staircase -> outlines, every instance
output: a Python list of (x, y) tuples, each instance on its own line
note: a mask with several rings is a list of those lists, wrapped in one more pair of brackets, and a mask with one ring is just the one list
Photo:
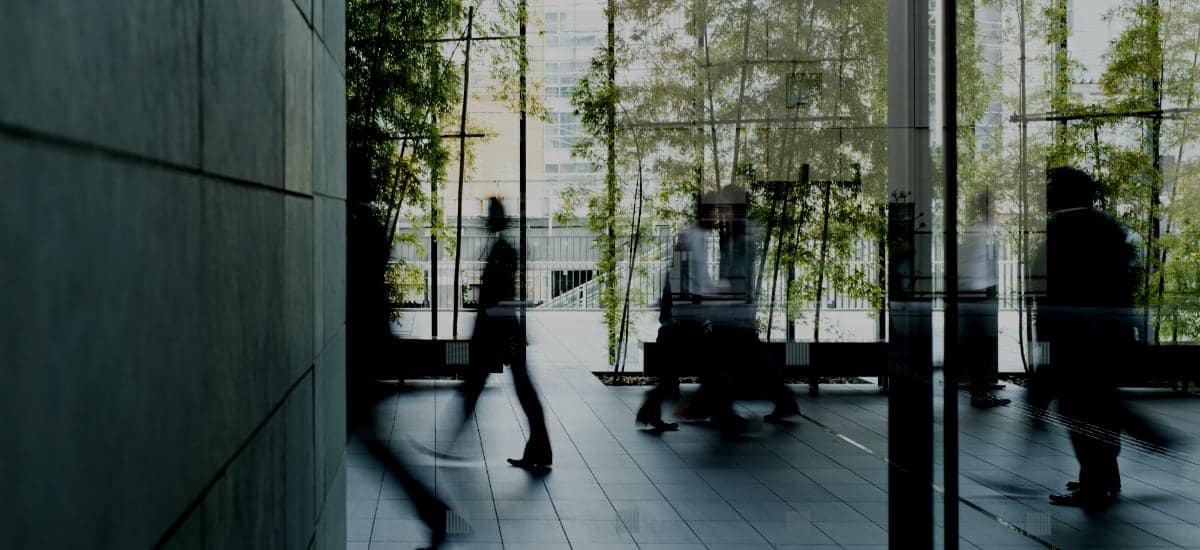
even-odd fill
[[(599, 309), (601, 289), (597, 278), (593, 278), (569, 290), (535, 307), (542, 309)], [(659, 261), (652, 261), (649, 267), (649, 280), (654, 281), (661, 281), (669, 269), (674, 241), (664, 241), (660, 240), (645, 257), (655, 258)], [(645, 289), (647, 306), (657, 303), (660, 288), (656, 285), (650, 285), (656, 288)], [(627, 264), (623, 264), (617, 269), (623, 286), (629, 274), (626, 270)], [(639, 285), (639, 278), (635, 276), (633, 282), (635, 286)], [(637, 303), (630, 306), (637, 307)]]

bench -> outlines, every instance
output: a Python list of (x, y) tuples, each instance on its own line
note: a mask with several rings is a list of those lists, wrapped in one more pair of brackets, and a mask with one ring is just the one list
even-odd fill
[(1200, 381), (1200, 345), (1182, 345), (1162, 344), (1160, 345), (1139, 345), (1132, 350), (1130, 359), (1123, 362), (1123, 368), (1119, 369), (1119, 384), (1129, 387), (1145, 386), (1153, 382), (1176, 382), (1186, 390), (1190, 382)]
[[(441, 375), (448, 376), (457, 376), (463, 373), (469, 363), (470, 339), (440, 339), (436, 340), (426, 339), (409, 339), (395, 338), (395, 356), (402, 358), (405, 367), (401, 369), (401, 377), (406, 378)], [(502, 367), (493, 367), (491, 372), (502, 372)]]
[[(880, 388), (887, 388), (887, 344), (883, 342), (763, 342), (767, 353), (783, 367), (784, 376), (790, 378), (799, 377), (807, 380), (810, 392), (815, 395), (819, 390), (819, 380), (823, 377), (878, 377)], [(670, 354), (664, 345), (652, 341), (642, 342), (643, 352), (643, 367), (645, 376), (657, 376), (662, 373)], [(697, 376), (701, 374), (698, 365), (679, 365), (679, 376)]]

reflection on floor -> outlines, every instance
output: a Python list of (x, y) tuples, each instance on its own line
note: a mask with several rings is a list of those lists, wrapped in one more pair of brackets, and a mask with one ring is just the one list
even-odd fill
[[(684, 424), (678, 432), (655, 436), (637, 430), (632, 419), (643, 388), (608, 388), (599, 383), (575, 355), (599, 351), (548, 339), (534, 341), (529, 353), (545, 403), (555, 454), (553, 472), (538, 480), (508, 465), (504, 458), (520, 456), (525, 430), (507, 375), (495, 375), (481, 398), (475, 423), (456, 451), (476, 458), (474, 465), (448, 464), (411, 454), (421, 477), (447, 499), (469, 523), (469, 532), (458, 533), (449, 548), (574, 549), (869, 548), (887, 545), (886, 442), (886, 397), (869, 386), (823, 386), (820, 398), (798, 391), (805, 416), (789, 426), (760, 425), (741, 441), (726, 443), (704, 425)], [(1200, 546), (1200, 458), (1192, 455), (1189, 441), (1183, 441), (1167, 456), (1127, 447), (1122, 453), (1123, 491), (1116, 506), (1093, 518), (1078, 510), (1048, 505), (1046, 494), (1074, 477), (1075, 465), (1064, 431), (1052, 423), (1042, 432), (1032, 431), (1019, 388), (1009, 387), (1015, 405), (983, 412), (962, 407), (960, 440), (961, 518), (962, 548), (1172, 548)], [(348, 461), (348, 546), (351, 550), (414, 548), (428, 536), (397, 488), (351, 444)], [(409, 449), (413, 442), (442, 449), (448, 427), (442, 417), (454, 395), (452, 382), (417, 383), (379, 411), (397, 449)], [(1180, 429), (1200, 421), (1200, 399), (1167, 392), (1132, 393), (1135, 404), (1162, 424)], [(742, 403), (741, 412), (761, 416), (770, 406), (765, 403)]]

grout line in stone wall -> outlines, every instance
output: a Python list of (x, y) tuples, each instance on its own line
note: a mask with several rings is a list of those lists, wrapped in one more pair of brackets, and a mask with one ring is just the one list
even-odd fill
[[(30, 141), (64, 150), (93, 155), (136, 165), (161, 169), (188, 175), (198, 176), (229, 184), (269, 191), (300, 198), (311, 198), (311, 195), (251, 180), (247, 180), (231, 176), (209, 172), (197, 167), (155, 158), (132, 152), (73, 138), (53, 134), (5, 122), (0, 122), (0, 135), (20, 140)], [(203, 137), (201, 136), (201, 154), (203, 154)]]
[(169, 525), (153, 546), (156, 549), (163, 548), (180, 529), (196, 510), (200, 508), (211, 492), (226, 474), (232, 465), (258, 436), (266, 426), (279, 412), (287, 401), (308, 375), (312, 374), (315, 380), (314, 368), (310, 365), (298, 379), (291, 383), (287, 391), (235, 450), (232, 454), (221, 466), (200, 492), (185, 509), (176, 520)]
[[(197, 116), (197, 132), (198, 138), (197, 147), (198, 155), (196, 159), (196, 168), (202, 172), (205, 165), (205, 156), (204, 99), (205, 95), (204, 78), (204, 35), (205, 23), (204, 8), (205, 2), (201, 1), (198, 6), (199, 12), (199, 24), (197, 30)], [(81, 141), (78, 146), (92, 145)]]

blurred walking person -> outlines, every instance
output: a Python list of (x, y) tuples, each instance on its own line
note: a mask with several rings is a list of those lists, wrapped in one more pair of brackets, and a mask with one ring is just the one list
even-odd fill
[(1089, 175), (1075, 168), (1049, 169), (1047, 181), (1047, 237), (1038, 257), (1045, 273), (1045, 296), (1037, 305), (1037, 327), (1039, 338), (1049, 343), (1050, 376), (1039, 377), (1044, 381), (1052, 380), (1053, 387), (1040, 390), (1058, 399), (1060, 412), (1070, 420), (1069, 434), (1079, 465), (1079, 479), (1067, 485), (1068, 492), (1050, 495), (1051, 503), (1097, 510), (1112, 502), (1121, 486), (1117, 457), (1120, 451), (1120, 434), (1127, 412), (1116, 387), (1116, 373), (1136, 341), (1132, 313), (1136, 283), (1135, 254), (1122, 227), (1108, 215), (1094, 208), (1099, 186)]
[(482, 277), (478, 310), (469, 351), (469, 364), (465, 378), (459, 388), (462, 404), (461, 417), (454, 439), (458, 436), (471, 420), (478, 400), (490, 373), (505, 364), (510, 366), (517, 397), (529, 423), (529, 436), (522, 458), (507, 460), (512, 465), (533, 471), (544, 470), (552, 464), (552, 450), (539, 397), (529, 373), (523, 349), (526, 342), (516, 300), (517, 252), (502, 235), (507, 226), (507, 219), (501, 202), (493, 196), (489, 201), (487, 228), (495, 240), (488, 253)]
[(779, 422), (800, 413), (794, 395), (785, 383), (780, 365), (770, 355), (760, 341), (756, 322), (757, 302), (753, 289), (757, 226), (748, 218), (749, 195), (741, 186), (727, 186), (714, 196), (704, 195), (716, 205), (716, 225), (719, 247), (718, 278), (699, 302), (704, 304), (705, 329), (704, 346), (704, 366), (700, 389), (683, 411), (685, 416), (691, 418), (710, 417), (722, 432), (728, 435), (746, 431), (748, 421), (735, 413), (733, 406), (739, 390), (756, 397), (765, 397), (774, 403), (774, 410), (763, 418), (768, 422)]
[(1009, 404), (1010, 400), (992, 395), (993, 385), (996, 381), (998, 364), (998, 245), (995, 227), (991, 220), (992, 210), (990, 193), (985, 191), (976, 196), (972, 202), (971, 214), (974, 220), (965, 233), (958, 258), (959, 324), (957, 356), (968, 371), (972, 407), (987, 408)]
[(708, 322), (702, 296), (711, 292), (712, 282), (708, 272), (707, 234), (715, 227), (716, 211), (713, 202), (716, 194), (710, 194), (707, 204), (702, 199), (697, 207), (696, 220), (678, 234), (672, 252), (672, 264), (660, 298), (659, 327), (656, 342), (662, 351), (656, 385), (647, 394), (635, 417), (637, 423), (651, 426), (651, 430), (658, 433), (678, 430), (678, 424), (664, 421), (662, 417), (663, 402), (680, 398), (679, 373), (683, 366), (703, 366), (706, 329)]
[[(392, 427), (379, 425), (376, 407), (396, 394), (396, 388), (378, 380), (377, 364), (369, 364), (361, 361), (351, 365), (346, 372), (347, 394), (347, 432), (354, 435), (364, 444), (371, 458), (385, 471), (391, 475), (384, 477), (395, 482), (411, 501), (420, 519), (431, 530), (429, 549), (438, 549), (444, 542), (451, 528), (469, 530), (460, 516), (455, 515), (449, 506), (435, 495), (433, 491), (414, 476), (403, 456), (388, 444), (391, 434), (383, 431)], [(383, 271), (381, 264), (375, 270), (367, 266), (347, 271), (353, 278), (347, 282), (358, 289), (355, 305), (367, 311), (360, 317), (370, 320), (350, 333), (358, 336), (351, 341), (361, 356), (381, 359), (395, 357), (396, 342), (389, 329), (388, 322), (390, 312), (388, 308), (387, 293), (383, 279), (369, 276)], [(387, 240), (382, 228), (364, 224), (372, 230), (358, 235), (360, 242), (377, 246), (363, 246), (368, 250), (378, 250), (384, 252), (374, 256), (363, 254), (364, 260), (386, 265), (388, 247), (383, 245)]]

